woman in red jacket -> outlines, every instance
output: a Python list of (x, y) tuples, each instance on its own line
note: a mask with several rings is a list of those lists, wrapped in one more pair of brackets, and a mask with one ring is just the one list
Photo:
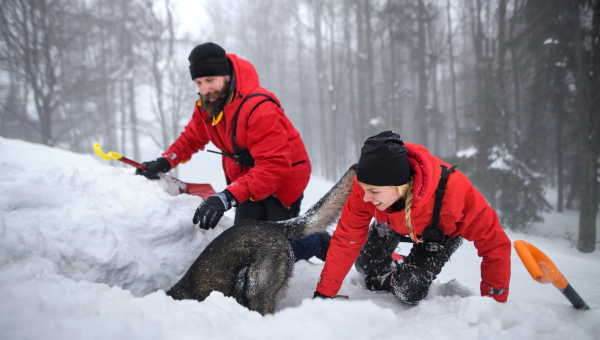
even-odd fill
[[(452, 169), (448, 164), (433, 156), (422, 146), (403, 142), (398, 134), (387, 131), (367, 139), (362, 149), (351, 194), (345, 204), (341, 217), (331, 241), (325, 264), (314, 297), (332, 297), (336, 295), (353, 263), (359, 272), (367, 275), (365, 281), (368, 289), (390, 291), (406, 304), (416, 304), (426, 296), (431, 284), (463, 240), (473, 241), (479, 256), (483, 258), (481, 266), (481, 296), (490, 296), (500, 302), (506, 302), (509, 290), (511, 242), (501, 227), (496, 214), (464, 174)], [(394, 264), (392, 253), (402, 238), (408, 236), (414, 243), (410, 253), (402, 263)], [(376, 219), (369, 229), (372, 217)], [(436, 196), (439, 196), (436, 209)]]

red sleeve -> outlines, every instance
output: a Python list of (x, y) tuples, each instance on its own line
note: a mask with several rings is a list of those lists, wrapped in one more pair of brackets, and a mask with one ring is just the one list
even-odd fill
[(191, 159), (192, 155), (200, 150), (203, 150), (205, 146), (209, 141), (206, 125), (199, 112), (196, 105), (192, 118), (178, 138), (162, 155), (167, 158), (171, 164), (172, 168), (176, 167), (180, 162), (184, 162)]
[(328, 296), (335, 296), (338, 292), (344, 279), (354, 263), (360, 252), (361, 248), (366, 241), (372, 214), (367, 211), (363, 202), (364, 190), (360, 188), (355, 179), (352, 191), (343, 208), (341, 218), (333, 235), (327, 255), (327, 260), (321, 274), (317, 287), (317, 291), (322, 294)]
[[(461, 234), (466, 240), (473, 241), (479, 256), (483, 258), (481, 265), (481, 275), (482, 281), (480, 287), (482, 296), (490, 296), (500, 302), (506, 302), (508, 296), (511, 271), (510, 255), (511, 251), (511, 242), (502, 228), (496, 214), (483, 197), (470, 183), (461, 186), (464, 190), (462, 199), (452, 201), (452, 208), (461, 215), (457, 224)], [(504, 290), (503, 294), (498, 294), (500, 290)]]
[(291, 149), (288, 140), (287, 130), (278, 108), (274, 103), (268, 102), (261, 105), (253, 112), (248, 121), (247, 138), (248, 149), (255, 161), (255, 165), (248, 172), (231, 183), (227, 188), (235, 197), (239, 204), (251, 197), (255, 200), (262, 200), (275, 192), (280, 187), (291, 171), (292, 163)]

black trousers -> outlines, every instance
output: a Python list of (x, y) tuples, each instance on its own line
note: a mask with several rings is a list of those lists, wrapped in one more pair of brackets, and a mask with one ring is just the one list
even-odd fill
[(284, 205), (272, 195), (260, 201), (252, 201), (249, 199), (245, 201), (236, 208), (234, 224), (246, 219), (251, 219), (267, 221), (281, 221), (290, 219), (298, 216), (301, 208), (301, 200), (303, 199), (303, 195), (295, 202), (291, 205), (289, 209), (284, 206)]
[(447, 238), (442, 242), (439, 252), (426, 252), (420, 244), (413, 244), (408, 256), (394, 268), (392, 254), (401, 240), (406, 238), (378, 222), (373, 222), (370, 227), (367, 240), (355, 262), (355, 266), (358, 271), (369, 276), (386, 274), (393, 270), (392, 291), (401, 301), (410, 304), (416, 304), (427, 296), (430, 286), (451, 256), (462, 243), (463, 239), (461, 235), (451, 238)]
[[(291, 205), (289, 209), (284, 206), (281, 202), (271, 195), (265, 199), (257, 201), (246, 200), (236, 208), (234, 224), (246, 219), (251, 219), (269, 221), (281, 221), (290, 219), (298, 216), (300, 212), (301, 200), (303, 199), (303, 195), (295, 202)], [(319, 253), (322, 247), (322, 240), (317, 234), (313, 234), (291, 243), (292, 245), (296, 260), (306, 260)]]

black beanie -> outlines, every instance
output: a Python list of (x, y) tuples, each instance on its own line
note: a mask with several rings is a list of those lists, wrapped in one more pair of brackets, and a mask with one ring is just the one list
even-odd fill
[(225, 53), (225, 50), (218, 45), (211, 42), (209, 42), (197, 46), (193, 49), (188, 58), (190, 65), (189, 67), (192, 79), (193, 80), (200, 77), (215, 76), (221, 76), (230, 75), (231, 73), (228, 59)]
[(369, 185), (378, 186), (400, 186), (408, 183), (411, 173), (406, 147), (398, 134), (391, 131), (384, 131), (375, 136), (369, 137), (365, 142), (361, 150), (361, 154), (356, 171), (358, 181)]

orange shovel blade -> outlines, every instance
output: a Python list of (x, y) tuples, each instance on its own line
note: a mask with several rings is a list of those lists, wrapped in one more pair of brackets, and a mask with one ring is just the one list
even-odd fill
[(541, 283), (552, 283), (557, 288), (563, 290), (569, 285), (566, 279), (560, 272), (549, 258), (540, 250), (534, 246), (522, 240), (518, 240), (514, 242), (514, 247), (525, 266), (529, 272), (533, 279)]

